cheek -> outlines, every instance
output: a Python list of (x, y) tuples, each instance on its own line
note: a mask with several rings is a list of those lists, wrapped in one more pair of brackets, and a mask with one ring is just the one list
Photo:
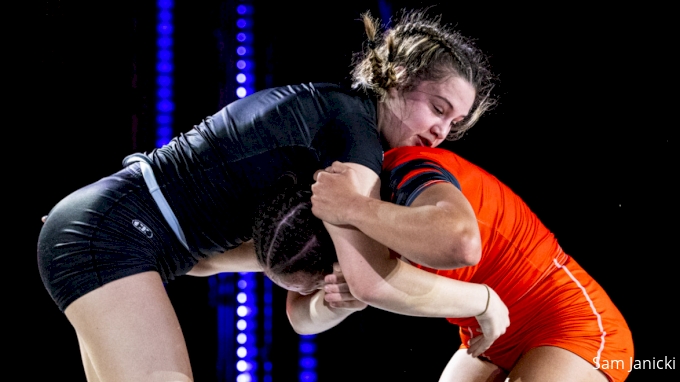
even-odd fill
[(420, 111), (416, 116), (415, 114), (409, 124), (411, 129), (414, 133), (419, 134), (428, 131), (437, 121), (435, 117), (428, 116), (427, 111)]

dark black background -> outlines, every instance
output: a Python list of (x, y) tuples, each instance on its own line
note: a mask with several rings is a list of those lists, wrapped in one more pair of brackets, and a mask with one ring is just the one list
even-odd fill
[[(667, 101), (677, 99), (677, 88), (672, 78), (667, 8), (622, 9), (558, 3), (537, 7), (448, 2), (434, 8), (490, 55), (491, 65), (501, 80), (494, 90), (500, 101), (462, 140), (444, 145), (494, 174), (518, 193), (556, 235), (563, 248), (602, 284), (629, 322), (636, 346), (636, 360), (676, 356), (677, 331), (675, 265), (678, 249), (670, 244), (677, 231), (675, 178), (678, 174), (674, 114)], [(41, 225), (40, 218), (65, 194), (120, 169), (125, 154), (153, 149), (155, 2), (97, 2), (80, 0), (42, 1), (12, 38), (22, 47), (10, 58), (20, 69), (6, 75), (20, 80), (21, 95), (14, 96), (8, 112), (21, 120), (5, 129), (19, 136), (8, 143), (6, 166), (19, 173), (5, 185), (7, 203), (20, 207), (10, 223), (6, 256), (20, 257), (20, 264), (6, 262), (12, 283), (9, 316), (18, 319), (14, 354), (28, 380), (83, 380), (76, 338), (69, 324), (44, 291), (35, 264), (35, 246)], [(348, 75), (352, 52), (360, 50), (364, 34), (358, 15), (368, 9), (380, 16), (378, 1), (349, 1), (331, 3), (255, 1), (256, 50), (258, 57), (258, 87), (316, 81), (341, 81)], [(398, 316), (368, 308), (329, 332), (318, 335), (320, 382), (349, 380), (434, 381), (459, 343), (456, 328), (439, 319)], [(227, 84), (225, 51), (230, 47), (219, 44), (231, 22), (225, 16), (229, 1), (178, 1), (175, 6), (175, 133), (185, 131), (223, 106)], [(215, 315), (207, 300), (207, 280), (185, 277), (168, 287), (186, 335), (197, 381), (215, 381)], [(283, 314), (283, 292), (275, 293), (275, 382), (295, 379), (295, 338)], [(628, 381), (670, 380), (676, 371), (634, 371)], [(390, 1), (392, 9), (437, 3)]]

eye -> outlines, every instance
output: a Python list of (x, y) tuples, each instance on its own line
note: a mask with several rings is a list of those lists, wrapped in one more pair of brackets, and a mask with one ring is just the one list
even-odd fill
[(436, 114), (441, 115), (445, 114), (444, 113), (443, 109), (442, 109), (437, 106), (433, 104), (433, 108)]
[(461, 124), (465, 119), (464, 117), (459, 119), (458, 119), (451, 122), (451, 126), (454, 127), (452, 126), (457, 126)]

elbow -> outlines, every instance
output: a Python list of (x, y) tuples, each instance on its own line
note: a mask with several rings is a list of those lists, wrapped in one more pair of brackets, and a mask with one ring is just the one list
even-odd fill
[(186, 274), (190, 276), (199, 277), (206, 277), (214, 275), (219, 272), (203, 262), (199, 262), (192, 267)]
[(294, 332), (300, 335), (312, 335), (317, 334), (320, 332), (318, 330), (314, 330), (312, 327), (305, 325), (298, 325), (298, 324), (294, 322), (289, 320), (289, 321)]
[(464, 267), (477, 265), (481, 259), (482, 247), (480, 236), (478, 230), (470, 230), (466, 232), (461, 232), (454, 234), (444, 235), (448, 239), (440, 241), (440, 246), (438, 252), (425, 262), (421, 264), (434, 269), (455, 269)]
[(449, 265), (458, 268), (477, 265), (481, 259), (482, 249), (481, 237), (476, 219), (470, 222), (472, 223), (463, 224), (456, 229), (453, 234), (449, 235), (448, 250), (451, 255), (448, 257), (452, 260)]
[(314, 325), (309, 323), (311, 322), (303, 319), (297, 315), (295, 310), (288, 306), (286, 308), (286, 312), (290, 325), (294, 332), (300, 335), (308, 335), (317, 334), (322, 331)]
[(477, 232), (477, 235), (472, 234), (467, 236), (460, 239), (457, 248), (457, 255), (460, 262), (460, 266), (464, 267), (469, 266), (474, 266), (478, 264), (481, 259), (482, 249), (481, 241)]

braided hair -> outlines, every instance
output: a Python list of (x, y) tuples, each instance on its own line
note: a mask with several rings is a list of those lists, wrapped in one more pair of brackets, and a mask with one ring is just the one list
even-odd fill
[(396, 88), (402, 91), (409, 91), (423, 81), (440, 81), (452, 75), (463, 78), (472, 85), (476, 92), (475, 100), (470, 113), (464, 120), (453, 125), (447, 139), (452, 140), (458, 139), (477, 122), (481, 115), (496, 103), (490, 96), (494, 78), (489, 68), (487, 58), (480, 50), (475, 47), (472, 41), (446, 25), (441, 25), (441, 16), (429, 17), (424, 10), (403, 11), (394, 26), (383, 31), (380, 22), (372, 17), (369, 12), (363, 14), (362, 18), (367, 38), (365, 49), (353, 57), (352, 87), (369, 91), (377, 94), (380, 100), (384, 100), (389, 89)]
[(337, 256), (331, 239), (321, 220), (313, 215), (311, 209), (311, 191), (308, 186), (294, 185), (286, 188), (275, 196), (261, 203), (254, 221), (253, 239), (258, 261), (267, 275), (282, 276), (303, 272), (312, 276), (323, 276), (333, 272), (333, 263), (337, 261)]

